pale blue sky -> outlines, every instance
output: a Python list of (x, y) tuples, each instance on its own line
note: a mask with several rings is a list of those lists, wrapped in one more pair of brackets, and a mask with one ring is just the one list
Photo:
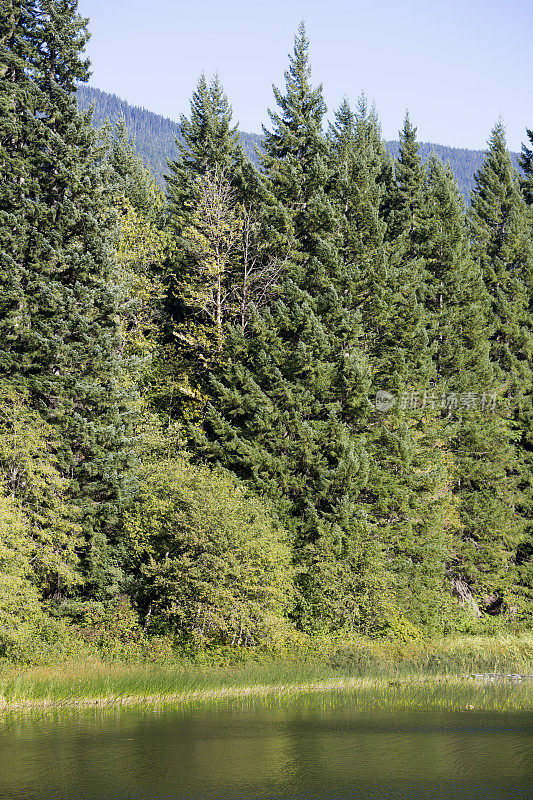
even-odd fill
[(494, 122), (501, 116), (507, 128), (509, 148), (517, 151), (525, 137), (525, 127), (533, 128), (533, 3), (525, 0), (374, 0), (373, 4), (356, 0), (196, 0), (79, 0), (79, 11), (90, 18), (92, 37), (87, 50), (93, 65), (92, 85), (117, 94), (132, 103), (177, 120), (189, 107), (189, 100), (200, 73), (219, 73), (242, 131), (259, 132), (267, 120), (266, 107), (273, 107), (272, 82), (281, 87), (289, 53), (300, 19), (305, 19), (310, 40), (314, 82), (323, 82), (330, 115), (346, 94), (354, 102), (362, 89), (376, 104), (386, 139), (396, 138), (407, 107), (418, 130), (419, 140), (461, 147), (484, 148)]

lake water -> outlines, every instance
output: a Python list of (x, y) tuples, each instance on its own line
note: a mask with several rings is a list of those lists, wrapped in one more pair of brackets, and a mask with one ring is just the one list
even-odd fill
[(431, 711), (358, 707), (358, 699), (347, 694), (328, 698), (316, 696), (282, 702), (236, 703), (208, 710), (136, 710), (74, 713), (4, 719), (0, 728), (0, 800), (248, 800), (330, 800), (346, 798), (365, 800), (531, 800), (533, 793), (532, 713), (498, 712), (471, 709)]

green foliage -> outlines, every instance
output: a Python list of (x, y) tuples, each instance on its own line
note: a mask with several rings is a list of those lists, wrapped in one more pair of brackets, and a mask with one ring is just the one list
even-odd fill
[(284, 627), (283, 616), (291, 602), (291, 575), (289, 551), (282, 532), (272, 520), (264, 503), (250, 496), (232, 479), (223, 474), (192, 466), (182, 458), (160, 460), (143, 468), (140, 496), (125, 517), (125, 529), (136, 570), (136, 596), (148, 630), (158, 633), (171, 633), (184, 643), (191, 642), (197, 647), (220, 643), (253, 646), (267, 644), (276, 633), (276, 627)]
[(59, 474), (54, 453), (56, 431), (27, 405), (27, 398), (1, 382), (0, 387), (0, 654), (16, 661), (33, 661), (58, 655), (68, 634), (53, 622), (43, 609), (42, 598), (59, 597), (79, 587), (80, 581), (76, 549), (80, 541), (80, 529), (77, 523), (77, 508), (69, 503), (68, 482)]
[[(127, 363), (126, 372), (132, 384), (145, 388), (151, 385), (155, 361), (162, 345), (160, 329), (164, 292), (161, 277), (161, 270), (169, 245), (168, 236), (136, 210), (124, 195), (119, 196), (115, 204), (118, 210), (118, 220), (115, 243), (116, 270), (115, 277), (116, 290), (122, 299), (118, 316), (122, 351)], [(154, 200), (154, 206), (161, 205), (161, 198), (157, 195)]]
[(197, 198), (189, 225), (182, 232), (183, 253), (192, 266), (188, 271), (187, 280), (180, 284), (180, 296), (189, 309), (194, 328), (193, 332), (189, 331), (191, 342), (201, 360), (209, 364), (213, 358), (211, 351), (222, 351), (224, 330), (227, 323), (226, 316), (231, 319), (234, 299), (231, 295), (231, 285), (229, 279), (239, 246), (242, 226), (238, 216), (233, 190), (222, 174), (209, 172), (197, 179)]
[(191, 211), (190, 205), (197, 196), (197, 178), (205, 175), (209, 172), (230, 175), (235, 168), (239, 155), (237, 128), (231, 125), (232, 111), (217, 75), (209, 86), (204, 75), (201, 75), (191, 101), (190, 119), (182, 114), (181, 121), (181, 130), (184, 142), (177, 141), (179, 152), (179, 159), (168, 162), (170, 172), (167, 177), (169, 204), (171, 215), (171, 224), (179, 235), (189, 220)]
[[(93, 109), (92, 115), (93, 123), (96, 127), (101, 127), (108, 119), (115, 123), (124, 118), (130, 135), (135, 137), (136, 150), (161, 187), (165, 185), (164, 175), (167, 171), (167, 160), (175, 160), (179, 154), (176, 139), (182, 140), (181, 128), (178, 122), (133, 105), (116, 95), (83, 84), (78, 87), (77, 94), (78, 104), (81, 110)], [(449, 162), (464, 198), (468, 202), (471, 191), (474, 187), (474, 175), (482, 164), (485, 156), (484, 151), (453, 147), (423, 141), (420, 145), (420, 154), (425, 163), (434, 152), (445, 163)], [(257, 150), (261, 151), (262, 138), (259, 134), (239, 132), (239, 139), (247, 158), (256, 165), (260, 162)], [(399, 141), (385, 141), (385, 147), (392, 157), (398, 157)], [(518, 165), (519, 154), (512, 152), (513, 164)]]
[(87, 601), (82, 602), (74, 600), (64, 602), (55, 611), (55, 615), (70, 623), (69, 630), (82, 641), (89, 655), (96, 655), (107, 662), (112, 661), (143, 663), (156, 661), (160, 663), (171, 660), (174, 656), (170, 637), (147, 636), (141, 625), (138, 614), (132, 607), (129, 596), (121, 595), (103, 602)]
[[(418, 230), (421, 205), (420, 192), (421, 168), (413, 129), (406, 123), (405, 143), (395, 173), (382, 143), (379, 123), (362, 96), (354, 114), (345, 100), (337, 113), (335, 125), (330, 127), (331, 155), (334, 165), (333, 196), (341, 212), (343, 269), (342, 274), (343, 294), (349, 297), (360, 318), (359, 346), (366, 359), (370, 398), (375, 398), (378, 392), (386, 391), (397, 397), (411, 393), (414, 387), (428, 387), (434, 376), (428, 348), (427, 319), (421, 302), (425, 278), (423, 261), (413, 253), (414, 229)], [(449, 545), (445, 519), (450, 503), (445, 488), (449, 479), (449, 463), (442, 451), (439, 426), (430, 408), (420, 415), (415, 408), (401, 408), (399, 403), (387, 414), (367, 411), (359, 422), (369, 460), (369, 477), (359, 496), (359, 505), (365, 509), (366, 518), (386, 555), (388, 569), (383, 590), (384, 600), (378, 630), (391, 630), (398, 620), (407, 616), (419, 624), (438, 624), (443, 615), (444, 569)], [(390, 197), (395, 200), (397, 220), (394, 226)]]
[(0, 122), (0, 296), (0, 361), (3, 373), (12, 386), (29, 394), (31, 404), (56, 431), (57, 463), (60, 474), (69, 479), (71, 492), (82, 510), (85, 545), (82, 564), (92, 589), (111, 585), (122, 578), (113, 539), (119, 508), (130, 493), (128, 441), (133, 387), (126, 381), (117, 311), (118, 293), (113, 283), (112, 237), (114, 230), (113, 215), (109, 213), (108, 168), (87, 115), (78, 113), (75, 96), (77, 82), (89, 79), (88, 62), (81, 56), (88, 37), (85, 20), (78, 15), (75, 1), (43, 0), (27, 3), (10, 0), (2, 14), (5, 38), (4, 54), (9, 74), (0, 85), (0, 105), (9, 112)]
[(417, 250), (418, 228), (422, 209), (423, 199), (424, 170), (419, 152), (419, 147), (416, 137), (416, 129), (412, 124), (407, 113), (403, 128), (400, 132), (399, 147), (399, 156), (395, 164), (395, 179), (390, 185), (389, 195), (385, 201), (388, 229), (387, 234), (390, 239), (397, 239), (401, 237), (406, 240), (404, 245), (411, 256), (416, 256)]
[[(77, 15), (75, 0), (7, 0), (0, 19), (0, 655), (26, 662), (91, 654), (107, 661), (170, 661), (174, 646), (198, 659), (257, 658), (304, 649), (327, 655), (341, 641), (356, 645), (363, 634), (404, 652), (443, 632), (493, 633), (531, 624), (533, 532), (533, 219), (531, 213), (531, 150), (524, 145), (518, 176), (500, 123), (495, 127), (467, 211), (451, 169), (420, 145), (407, 115), (395, 159), (390, 156), (375, 112), (362, 96), (354, 112), (344, 100), (325, 135), (323, 87), (313, 85), (305, 27), (298, 29), (283, 91), (273, 88), (277, 107), (251, 164), (220, 82), (201, 76), (182, 126), (160, 125), (161, 142), (177, 134), (164, 196), (137, 150), (161, 163), (164, 148), (147, 144), (157, 120), (122, 104), (122, 117), (97, 133), (75, 103), (87, 99), (86, 22)], [(473, 392), (497, 395), (495, 408), (473, 409), (458, 399)], [(375, 399), (388, 391), (394, 402), (386, 412)], [(114, 113), (116, 99), (103, 97), (104, 112)], [(365, 640), (369, 658), (381, 663), (376, 649)]]
[(513, 502), (515, 514), (514, 528), (508, 529), (507, 544), (518, 562), (523, 580), (519, 592), (530, 598), (532, 589), (527, 564), (533, 550), (533, 412), (531, 388), (533, 381), (533, 291), (533, 243), (531, 213), (521, 191), (520, 181), (507, 150), (503, 125), (499, 122), (493, 129), (485, 162), (477, 176), (469, 217), (473, 251), (481, 267), (490, 300), (489, 321), (492, 329), (490, 337), (490, 353), (506, 402), (502, 404), (502, 412), (512, 429), (512, 439), (516, 444), (515, 463), (498, 466), (506, 470), (509, 490), (514, 488)]
[(71, 504), (68, 492), (68, 481), (59, 474), (54, 450), (58, 447), (55, 438), (56, 431), (28, 406), (28, 396), (16, 392), (4, 383), (0, 383), (0, 460), (1, 484), (12, 500), (21, 516), (20, 521), (24, 528), (29, 547), (27, 556), (32, 565), (31, 570), (34, 584), (47, 596), (65, 593), (80, 581), (77, 572), (78, 562), (76, 550), (80, 542), (80, 530), (77, 524), (78, 510)]
[(21, 511), (10, 497), (5, 495), (3, 488), (0, 494), (0, 656), (8, 657), (15, 660), (22, 656), (44, 619), (43, 612), (39, 602), (39, 592), (33, 580), (31, 561), (34, 551), (34, 544), (29, 533), (26, 522)]
[[(523, 174), (521, 181), (522, 188), (525, 200), (528, 205), (533, 205), (533, 150), (529, 148), (526, 144), (522, 144), (522, 153), (518, 160), (520, 166), (522, 170)], [(526, 128), (529, 143), (533, 145), (533, 131)]]
[[(513, 479), (514, 453), (510, 424), (489, 405), (484, 411), (453, 408), (446, 402), (440, 413), (443, 439), (451, 455), (451, 493), (457, 513), (448, 521), (452, 540), (447, 561), (447, 573), (456, 591), (463, 591), (463, 598), (471, 595), (471, 610), (479, 615), (476, 604), (485, 609), (495, 602), (511, 602), (509, 593), (515, 581), (513, 573), (513, 540), (518, 532), (514, 504), (516, 486)], [(479, 263), (472, 257), (465, 222), (464, 205), (451, 171), (434, 157), (429, 162), (425, 187), (418, 246), (424, 258), (426, 272), (424, 304), (427, 310), (438, 396), (446, 398), (460, 397), (469, 392), (479, 396), (501, 391), (490, 355), (489, 295)]]
[(368, 462), (361, 439), (356, 435), (367, 404), (365, 362), (354, 345), (361, 333), (357, 315), (344, 300), (338, 231), (340, 219), (326, 189), (332, 173), (321, 128), (325, 108), (320, 87), (311, 87), (307, 40), (303, 27), (297, 37), (286, 80), (286, 94), (274, 90), (281, 113), (270, 112), (274, 130), (266, 134), (263, 164), (266, 174), (269, 233), (274, 250), (289, 239), (290, 255), (276, 282), (264, 311), (252, 313), (246, 327), (228, 330), (220, 366), (205, 389), (211, 399), (206, 410), (204, 432), (193, 431), (196, 452), (232, 470), (255, 491), (271, 498), (293, 536), (297, 593), (295, 619), (305, 629), (371, 625), (378, 605), (369, 598), (379, 595), (380, 545), (370, 535), (356, 500), (368, 474)]
[(235, 210), (235, 187), (246, 171), (244, 155), (238, 143), (237, 128), (231, 125), (232, 111), (217, 75), (210, 85), (202, 74), (191, 101), (190, 118), (181, 116), (182, 141), (178, 141), (179, 158), (168, 162), (167, 190), (170, 228), (173, 244), (168, 253), (165, 284), (170, 336), (165, 348), (176, 371), (171, 384), (179, 393), (173, 404), (174, 417), (198, 417), (198, 401), (202, 396), (201, 383), (221, 347), (225, 317), (232, 290), (230, 265), (234, 258), (239, 235), (239, 227)]
[(157, 223), (163, 215), (164, 207), (163, 195), (152, 174), (137, 153), (134, 138), (130, 138), (124, 117), (122, 117), (112, 126), (108, 123), (102, 131), (108, 147), (107, 162), (112, 169), (115, 186), (119, 197), (124, 197), (137, 213), (149, 223)]
[(40, 541), (35, 540), (35, 529), (28, 514), (6, 489), (4, 485), (0, 485), (0, 658), (6, 658), (11, 662), (33, 664), (54, 662), (73, 655), (83, 655), (71, 631), (63, 624), (53, 619), (47, 612), (42, 602), (43, 592), (50, 588), (49, 584), (43, 586), (43, 575), (42, 562), (46, 560), (46, 566), (50, 572), (56, 570), (62, 575), (66, 574), (72, 582), (71, 564), (62, 564), (57, 554), (51, 567), (49, 562), (53, 541), (53, 531), (48, 542), (42, 535)]
[(503, 372), (508, 374), (509, 386), (514, 391), (523, 393), (531, 378), (531, 359), (533, 348), (531, 309), (531, 284), (533, 272), (533, 244), (531, 236), (531, 220), (520, 190), (519, 179), (506, 148), (504, 127), (499, 122), (493, 130), (485, 163), (477, 175), (469, 217), (474, 256), (479, 260), (491, 299), (490, 322), (494, 329), (491, 338), (491, 353), (493, 360)]

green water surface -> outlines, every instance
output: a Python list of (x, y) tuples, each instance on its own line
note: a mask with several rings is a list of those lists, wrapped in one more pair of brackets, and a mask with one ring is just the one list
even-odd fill
[(4, 719), (0, 728), (0, 800), (259, 800), (333, 800), (340, 797), (368, 800), (527, 800), (533, 798), (533, 755), (531, 737), (532, 714), (526, 710), (498, 711), (469, 708), (426, 710), (364, 704), (353, 694), (296, 698), (292, 700), (236, 702), (205, 709), (130, 710), (21, 716)]

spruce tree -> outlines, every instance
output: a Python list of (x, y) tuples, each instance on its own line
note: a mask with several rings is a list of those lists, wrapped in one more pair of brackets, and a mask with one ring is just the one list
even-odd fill
[(137, 154), (134, 137), (130, 136), (123, 116), (114, 126), (106, 125), (108, 154), (107, 161), (112, 171), (112, 179), (119, 196), (125, 198), (131, 205), (135, 212), (148, 222), (161, 225), (163, 214), (162, 192), (158, 186), (153, 175), (143, 162), (142, 158)]
[[(397, 195), (397, 186), (390, 185), (391, 173), (377, 118), (362, 98), (354, 115), (345, 100), (330, 131), (334, 169), (333, 194), (343, 212), (343, 271), (346, 293), (360, 317), (364, 334), (361, 344), (369, 365), (370, 393), (373, 399), (386, 391), (397, 401), (387, 413), (375, 412), (366, 431), (366, 447), (369, 453), (371, 477), (361, 499), (376, 536), (386, 549), (394, 578), (395, 589), (391, 594), (402, 614), (418, 622), (435, 622), (441, 614), (446, 548), (442, 531), (443, 501), (439, 499), (447, 471), (438, 451), (434, 446), (437, 432), (431, 414), (421, 413), (420, 404), (432, 377), (422, 296), (424, 284), (423, 261), (406, 253), (410, 222), (397, 218), (397, 237), (390, 242), (386, 240), (387, 227), (382, 217), (386, 193)], [(407, 176), (422, 169), (417, 161), (419, 169), (407, 172), (401, 187), (406, 194), (414, 192)]]
[(167, 255), (169, 235), (165, 225), (166, 207), (164, 194), (135, 150), (135, 140), (130, 138), (123, 118), (113, 126), (106, 126), (106, 159), (111, 171), (113, 205), (118, 217), (114, 240), (117, 291), (123, 299), (120, 305), (119, 318), (123, 352), (128, 360), (128, 371), (132, 381), (142, 387), (142, 400), (145, 407), (153, 396), (152, 388), (157, 381), (157, 364), (161, 346), (161, 331), (166, 321), (163, 309), (164, 294), (162, 276), (164, 263)]
[[(232, 124), (232, 110), (217, 75), (209, 85), (203, 73), (191, 98), (189, 119), (183, 114), (180, 121), (183, 141), (176, 140), (179, 152), (178, 159), (168, 162), (167, 188), (169, 218), (168, 222), (171, 240), (166, 271), (166, 309), (168, 317), (164, 348), (166, 361), (170, 366), (168, 373), (168, 414), (172, 406), (176, 415), (189, 417), (197, 415), (197, 401), (200, 396), (200, 384), (218, 356), (218, 348), (212, 344), (218, 340), (216, 333), (206, 321), (206, 316), (196, 301), (198, 277), (206, 267), (201, 261), (199, 248), (191, 247), (191, 239), (198, 238), (194, 231), (203, 204), (202, 191), (206, 180), (212, 183), (228, 183), (233, 192), (237, 187), (246, 160), (240, 145), (237, 127)], [(231, 284), (231, 270), (227, 270), (226, 281)], [(230, 295), (232, 286), (226, 285), (223, 292)]]
[(86, 541), (83, 558), (88, 584), (94, 591), (115, 590), (122, 577), (115, 531), (119, 510), (131, 491), (128, 475), (128, 422), (131, 390), (124, 385), (111, 247), (113, 223), (107, 207), (106, 170), (88, 114), (79, 114), (76, 103), (76, 84), (89, 78), (89, 64), (81, 55), (88, 37), (85, 20), (78, 15), (74, 0), (44, 0), (3, 5), (2, 26), (6, 34), (4, 55), (11, 81), (2, 81), (2, 106), (9, 109), (1, 139), (0, 169), (2, 178), (0, 187), (3, 313), (0, 322), (0, 360), (5, 377), (15, 386), (28, 393), (34, 408), (59, 431), (58, 465), (62, 474), (69, 477), (73, 499), (82, 507)]
[[(525, 201), (529, 206), (533, 205), (533, 149), (530, 149), (526, 144), (522, 144), (522, 152), (519, 158), (519, 163), (524, 175), (521, 180), (522, 189), (524, 194)], [(526, 129), (529, 142), (533, 147), (533, 130)]]
[(531, 553), (533, 504), (533, 422), (532, 399), (533, 321), (533, 244), (530, 213), (521, 193), (519, 177), (514, 169), (506, 144), (504, 126), (499, 122), (493, 129), (485, 162), (477, 174), (469, 216), (473, 252), (481, 267), (490, 299), (489, 321), (492, 328), (490, 339), (490, 354), (496, 369), (496, 379), (504, 393), (502, 411), (507, 408), (507, 418), (512, 427), (517, 450), (516, 465), (508, 476), (516, 485), (514, 503), (516, 520), (510, 547), (518, 546), (517, 559), (522, 573), (527, 573), (527, 561)]
[[(21, 318), (24, 314), (24, 270), (17, 256), (27, 249), (31, 223), (25, 208), (26, 198), (37, 191), (36, 176), (32, 173), (28, 151), (37, 136), (38, 121), (35, 116), (35, 109), (44, 104), (39, 87), (33, 78), (38, 53), (37, 49), (38, 11), (37, 3), (12, 0), (0, 7), (0, 172), (2, 183), (0, 190), (0, 234), (2, 291), (0, 295), (0, 314), (4, 330), (15, 329), (21, 324)], [(6, 354), (2, 354), (1, 368), (3, 372), (8, 370), (11, 360)]]
[(489, 298), (479, 263), (471, 255), (466, 225), (464, 203), (451, 170), (434, 155), (429, 160), (420, 233), (420, 251), (425, 260), (426, 280), (425, 305), (428, 313), (430, 337), (436, 376), (434, 394), (442, 416), (442, 434), (446, 449), (451, 457), (451, 491), (456, 511), (446, 522), (452, 539), (446, 567), (452, 590), (469, 611), (494, 609), (509, 590), (510, 578), (509, 570), (515, 524), (512, 472), (514, 453), (507, 423), (495, 411), (490, 397), (497, 388), (494, 368), (490, 356)]
[(416, 255), (416, 245), (419, 220), (422, 208), (425, 173), (419, 153), (419, 147), (416, 136), (417, 130), (412, 124), (408, 112), (405, 117), (403, 129), (399, 132), (399, 156), (394, 165), (394, 179), (389, 186), (389, 190), (383, 204), (384, 210), (384, 216), (388, 226), (387, 236), (390, 240), (397, 239), (401, 234), (406, 240), (406, 248), (410, 255)]
[(190, 107), (190, 117), (181, 114), (180, 122), (183, 141), (176, 139), (179, 155), (177, 160), (168, 162), (169, 173), (166, 177), (167, 181), (170, 211), (176, 229), (182, 229), (189, 219), (188, 205), (194, 197), (196, 192), (195, 179), (209, 172), (218, 171), (226, 175), (232, 172), (238, 156), (239, 144), (237, 126), (232, 126), (232, 111), (217, 75), (209, 86), (203, 73), (192, 96)]
[(322, 124), (325, 108), (321, 87), (311, 87), (306, 31), (301, 26), (286, 76), (286, 92), (274, 91), (281, 113), (270, 112), (274, 129), (266, 131), (263, 164), (274, 203), (269, 212), (273, 228), (277, 223), (281, 238), (292, 234), (293, 253), (290, 265), (279, 277), (276, 297), (262, 313), (253, 314), (245, 333), (236, 327), (228, 335), (220, 372), (212, 379), (203, 436), (195, 436), (199, 452), (237, 474), (256, 491), (270, 496), (293, 537), (298, 599), (294, 614), (304, 629), (365, 629), (377, 625), (384, 573), (378, 542), (373, 540), (357, 501), (368, 475), (368, 461), (360, 431), (368, 411), (366, 365), (358, 344), (362, 336), (357, 314), (346, 304), (342, 290), (342, 261), (339, 251), (339, 218), (326, 193), (331, 176)]
[[(519, 546), (517, 556), (518, 566), (522, 584), (526, 587), (530, 598), (533, 594), (533, 534), (530, 527), (530, 533), (525, 536), (523, 541)], [(529, 207), (533, 207), (533, 149), (522, 143), (522, 153), (519, 159), (519, 163), (524, 174), (521, 180), (522, 189), (525, 201)], [(524, 444), (529, 454), (533, 448), (533, 442), (531, 437), (526, 437)], [(533, 147), (533, 130), (527, 129), (527, 135), (530, 143)], [(533, 239), (533, 216), (531, 219), (531, 235)], [(533, 295), (533, 290), (530, 283), (530, 295)], [(533, 419), (530, 424), (533, 428)], [(532, 459), (528, 454), (528, 460)]]

